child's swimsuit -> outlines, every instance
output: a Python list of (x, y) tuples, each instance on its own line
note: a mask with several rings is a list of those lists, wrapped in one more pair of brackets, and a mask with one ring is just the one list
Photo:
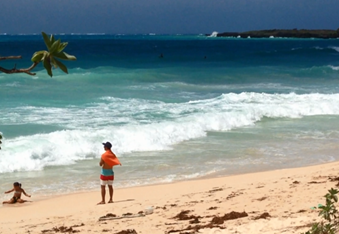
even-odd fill
[[(19, 200), (17, 199), (20, 199), (21, 195), (21, 192), (19, 191), (15, 191), (14, 194), (15, 194), (12, 199), (13, 199), (13, 203), (15, 203)], [(16, 195), (18, 196), (15, 196)]]

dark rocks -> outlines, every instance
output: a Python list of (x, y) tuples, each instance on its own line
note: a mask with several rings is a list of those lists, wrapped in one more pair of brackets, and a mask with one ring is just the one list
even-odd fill
[(103, 216), (108, 218), (109, 217), (117, 217), (115, 214), (109, 213), (107, 214), (105, 215), (107, 216)]
[(193, 224), (195, 224), (200, 223), (199, 219), (200, 218), (196, 217), (188, 223)]
[(221, 191), (223, 191), (223, 189), (221, 188), (215, 188), (211, 190), (210, 189), (209, 193), (213, 193)]
[(263, 201), (267, 199), (269, 197), (264, 197), (257, 199), (259, 201)]
[[(336, 182), (336, 186), (339, 187), (339, 177), (329, 177), (329, 180), (332, 182)], [(338, 28), (338, 30), (339, 30), (339, 29)]]
[(106, 214), (105, 216), (101, 216), (99, 219), (99, 221), (107, 220), (108, 219), (112, 219), (118, 217), (114, 214), (110, 213)]
[(133, 229), (129, 229), (127, 230), (123, 230), (119, 232), (115, 233), (118, 234), (137, 234), (137, 232)]
[(269, 213), (267, 212), (264, 213), (254, 218), (254, 220), (265, 219), (270, 218), (271, 217)]
[[(204, 225), (196, 224), (198, 225), (190, 225), (187, 227), (183, 229), (173, 229), (167, 232), (168, 233), (196, 233), (201, 229), (210, 228), (214, 228), (225, 229), (225, 227), (221, 226), (225, 221), (230, 220), (236, 219), (244, 217), (246, 217), (249, 215), (245, 212), (237, 212), (231, 211), (233, 212), (228, 213), (221, 217), (219, 216), (214, 216), (212, 220), (208, 224)], [(188, 215), (189, 211), (183, 211), (176, 216), (177, 217), (185, 218), (190, 217)], [(196, 217), (190, 221), (190, 224), (200, 223), (200, 222), (198, 218), (202, 218), (200, 217)], [(194, 217), (195, 216), (191, 216), (192, 217)]]
[(130, 213), (126, 213), (121, 216), (132, 216), (134, 214)]
[(223, 216), (222, 217), (216, 216), (212, 219), (211, 224), (215, 224), (219, 225), (224, 223), (224, 221), (237, 219), (240, 218), (246, 217), (249, 215), (245, 212), (237, 212), (233, 211), (229, 213), (227, 213)]
[(186, 211), (182, 211), (174, 217), (173, 218), (177, 220), (196, 220), (202, 217), (198, 216), (190, 215), (187, 215), (191, 212), (188, 210), (184, 210)]
[(73, 229), (75, 228), (84, 226), (83, 222), (82, 224), (78, 225), (74, 225), (69, 227), (65, 226), (55, 227), (51, 229), (45, 230), (40, 231), (43, 233), (77, 233), (81, 231)]

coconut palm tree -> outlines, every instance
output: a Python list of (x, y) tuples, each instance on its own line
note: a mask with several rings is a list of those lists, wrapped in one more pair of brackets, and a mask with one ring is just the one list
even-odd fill
[[(0, 66), (0, 71), (7, 74), (20, 73), (25, 73), (29, 75), (35, 75), (35, 73), (30, 72), (41, 62), (43, 62), (44, 67), (51, 78), (53, 75), (52, 71), (52, 67), (56, 68), (60, 68), (63, 72), (68, 73), (68, 68), (59, 60), (76, 60), (75, 56), (67, 54), (64, 50), (68, 44), (67, 42), (61, 42), (61, 39), (56, 40), (53, 35), (49, 36), (46, 33), (42, 32), (42, 34), (47, 50), (39, 51), (34, 53), (31, 60), (34, 63), (30, 67), (22, 69), (17, 69), (16, 66), (11, 69), (7, 69)], [(17, 59), (21, 59), (23, 56), (8, 56), (6, 57), (0, 57), (0, 61), (2, 60)]]
[(44, 42), (48, 50), (46, 52), (46, 50), (35, 52), (31, 60), (34, 63), (38, 63), (43, 62), (44, 67), (46, 70), (49, 76), (53, 76), (52, 70), (52, 66), (55, 68), (59, 68), (64, 72), (68, 74), (68, 70), (67, 67), (59, 60), (76, 60), (76, 57), (72, 55), (67, 54), (64, 50), (68, 44), (68, 42), (64, 42), (62, 43), (60, 39), (56, 40), (55, 39), (53, 35), (49, 37), (46, 33), (42, 32), (42, 37), (43, 35)]

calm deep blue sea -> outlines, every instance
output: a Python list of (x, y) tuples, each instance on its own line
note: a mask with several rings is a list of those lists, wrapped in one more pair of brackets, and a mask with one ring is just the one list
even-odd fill
[[(169, 182), (187, 179), (302, 166), (339, 160), (339, 40), (295, 39), (274, 38), (260, 39), (211, 38), (200, 35), (56, 35), (69, 43), (66, 51), (77, 56), (78, 61), (68, 62), (69, 75), (56, 70), (53, 78), (48, 77), (40, 65), (36, 70), (36, 77), (21, 74), (7, 75), (0, 73), (0, 130), (4, 136), (0, 158), (0, 188), (9, 189), (14, 181), (21, 182), (26, 190), (34, 194), (66, 193), (99, 188), (99, 168), (98, 161), (103, 151), (101, 143), (109, 140), (124, 166), (115, 168), (117, 187), (122, 187)], [(40, 35), (0, 35), (0, 55), (23, 55), (23, 60), (2, 61), (1, 66), (11, 68), (16, 62), (18, 67), (29, 66), (32, 53), (45, 48)]]

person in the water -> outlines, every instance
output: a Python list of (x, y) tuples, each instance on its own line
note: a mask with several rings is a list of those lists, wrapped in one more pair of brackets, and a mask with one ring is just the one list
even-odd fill
[(13, 192), (14, 192), (14, 196), (8, 201), (4, 201), (3, 204), (8, 204), (21, 203), (28, 202), (28, 201), (21, 198), (22, 193), (23, 194), (28, 197), (31, 197), (31, 195), (28, 195), (23, 188), (22, 188), (20, 183), (16, 182), (13, 185), (13, 189), (10, 190), (5, 192), (5, 194), (7, 194)]

